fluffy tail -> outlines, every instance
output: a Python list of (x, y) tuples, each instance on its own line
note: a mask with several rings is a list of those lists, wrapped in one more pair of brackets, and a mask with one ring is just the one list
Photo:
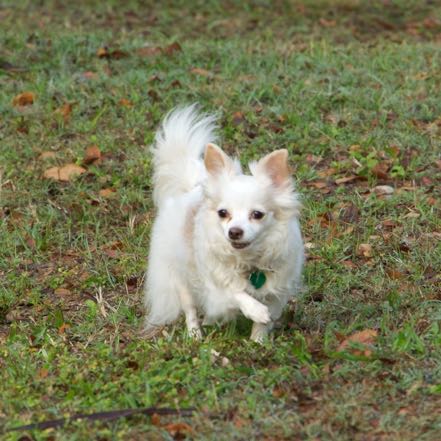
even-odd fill
[(207, 143), (214, 142), (216, 137), (214, 133), (216, 116), (212, 115), (201, 115), (198, 111), (198, 106), (194, 104), (187, 107), (177, 108), (170, 112), (164, 120), (161, 127), (156, 134), (155, 141), (152, 149), (154, 160), (154, 187), (153, 196), (155, 204), (159, 207), (169, 196), (175, 196), (190, 191), (205, 176), (205, 170), (200, 158)]

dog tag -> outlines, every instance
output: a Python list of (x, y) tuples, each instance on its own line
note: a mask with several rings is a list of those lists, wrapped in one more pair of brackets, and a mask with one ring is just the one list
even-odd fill
[(249, 279), (252, 285), (257, 289), (261, 288), (265, 283), (266, 281), (266, 277), (264, 272), (259, 270), (256, 270), (250, 274)]

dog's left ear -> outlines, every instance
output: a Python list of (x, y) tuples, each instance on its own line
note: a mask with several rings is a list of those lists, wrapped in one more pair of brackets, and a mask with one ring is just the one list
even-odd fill
[(271, 180), (274, 186), (280, 187), (289, 182), (290, 182), (291, 172), (288, 162), (288, 151), (285, 149), (281, 149), (273, 152), (269, 154), (264, 157), (257, 163), (257, 167), (258, 171), (265, 173)]

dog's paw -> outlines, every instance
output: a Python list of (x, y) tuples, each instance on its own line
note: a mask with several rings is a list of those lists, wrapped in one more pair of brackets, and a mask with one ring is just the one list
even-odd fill
[(245, 308), (242, 308), (242, 311), (246, 317), (250, 319), (255, 323), (268, 324), (271, 320), (270, 314), (267, 306), (253, 299), (254, 301), (249, 303)]
[(262, 344), (264, 341), (268, 339), (268, 333), (270, 325), (266, 325), (261, 323), (255, 323), (257, 322), (253, 323), (250, 339), (255, 342), (260, 343)]
[(202, 336), (203, 337), (201, 329), (200, 330), (199, 326), (195, 326), (193, 327), (189, 327), (187, 330), (189, 337), (193, 339), (198, 341), (202, 340)]

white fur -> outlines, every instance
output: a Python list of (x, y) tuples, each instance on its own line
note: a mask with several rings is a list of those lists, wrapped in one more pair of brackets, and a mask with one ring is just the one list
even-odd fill
[[(205, 322), (230, 319), (239, 311), (254, 322), (251, 338), (257, 341), (264, 339), (274, 320), (278, 318), (289, 299), (298, 292), (304, 258), (302, 241), (298, 219), (300, 205), (289, 176), (277, 181), (268, 165), (269, 155), (249, 166), (253, 175), (244, 175), (237, 161), (233, 161), (216, 146), (205, 154), (214, 160), (220, 160), (218, 167), (205, 166), (201, 156), (208, 142), (214, 142), (215, 116), (200, 116), (195, 105), (184, 108), (178, 108), (168, 115), (157, 135), (152, 149), (154, 157), (154, 200), (158, 210), (152, 232), (145, 295), (145, 304), (148, 311), (145, 327), (150, 328), (174, 322), (184, 312), (189, 333), (201, 337), (197, 309), (205, 315)], [(267, 282), (259, 289), (255, 289), (248, 279), (255, 268), (265, 272)], [(240, 241), (230, 240), (230, 228), (238, 228), (244, 232)], [(256, 220), (249, 214), (256, 210), (266, 213), (263, 219)], [(245, 248), (237, 249), (232, 246), (233, 241), (247, 243)], [(228, 217), (220, 218), (217, 212), (222, 209), (228, 210)]]

